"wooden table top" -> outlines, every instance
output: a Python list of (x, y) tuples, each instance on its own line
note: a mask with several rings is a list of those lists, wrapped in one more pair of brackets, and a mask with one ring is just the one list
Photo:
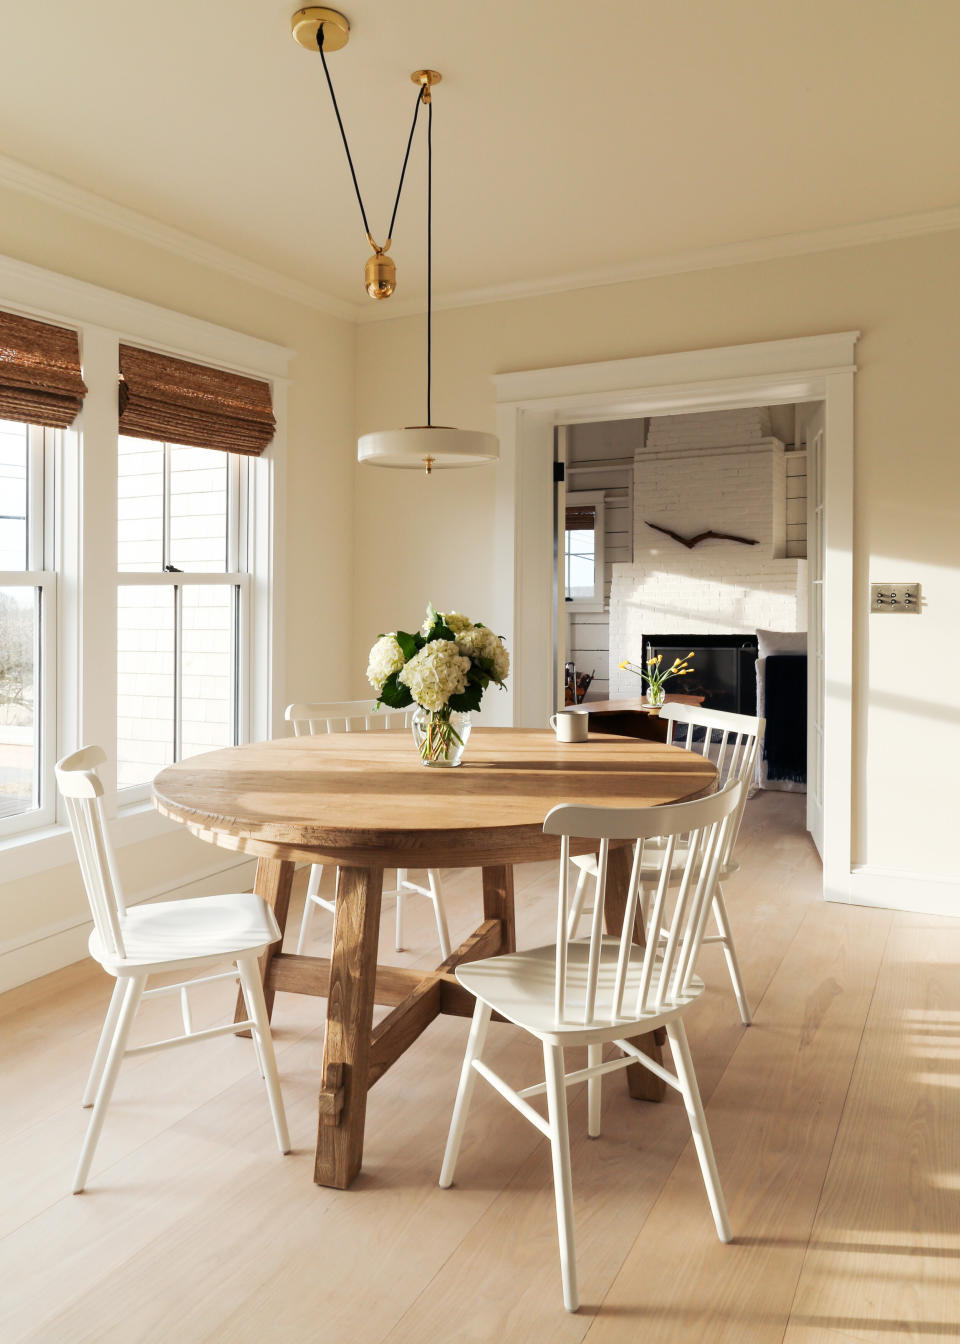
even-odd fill
[(162, 770), (154, 782), (154, 802), (160, 812), (186, 825), (201, 838), (227, 848), (273, 858), (334, 862), (356, 866), (481, 866), (486, 863), (513, 863), (555, 857), (559, 841), (541, 833), (548, 809), (561, 802), (651, 806), (697, 797), (713, 789), (716, 773), (711, 761), (673, 746), (593, 735), (586, 743), (559, 743), (551, 730), (485, 729), (472, 732), (461, 767), (453, 769), (424, 768), (407, 733), (355, 733), (281, 739), (207, 753)]

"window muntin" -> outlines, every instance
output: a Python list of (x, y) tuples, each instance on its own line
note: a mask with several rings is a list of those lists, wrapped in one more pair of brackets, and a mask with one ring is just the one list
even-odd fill
[(144, 791), (160, 768), (177, 760), (243, 740), (248, 717), (241, 651), (248, 623), (249, 592), (247, 519), (250, 463), (238, 455), (120, 436), (118, 448), (117, 761), (118, 789)]
[(0, 420), (0, 689), (0, 835), (48, 823), (56, 816), (52, 771), (56, 742), (56, 652), (57, 604), (54, 553), (52, 490), (57, 431)]

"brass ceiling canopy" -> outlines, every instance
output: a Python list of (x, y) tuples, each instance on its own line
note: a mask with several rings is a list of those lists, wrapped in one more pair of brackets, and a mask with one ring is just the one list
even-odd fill
[(333, 9), (317, 6), (308, 6), (295, 12), (291, 19), (291, 32), (295, 41), (306, 49), (316, 52), (318, 48), (318, 34), (322, 28), (323, 34), (323, 49), (328, 52), (342, 49), (348, 43), (350, 30), (349, 22), (343, 14)]

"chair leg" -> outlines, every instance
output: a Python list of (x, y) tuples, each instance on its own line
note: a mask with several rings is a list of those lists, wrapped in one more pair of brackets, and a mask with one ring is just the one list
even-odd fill
[(585, 900), (587, 880), (589, 875), (585, 869), (580, 869), (571, 909), (568, 920), (567, 937), (572, 940), (575, 936), (577, 929), (583, 914)]
[(683, 1023), (677, 1018), (665, 1024), (688, 1118), (718, 1236), (725, 1243), (733, 1239), (713, 1150)]
[(84, 1190), (88, 1173), (102, 1130), (106, 1112), (111, 1098), (124, 1054), (129, 1032), (137, 1011), (147, 979), (145, 975), (126, 978), (116, 1026), (109, 1048), (92, 1115), (88, 1127), (74, 1179), (73, 1193), (80, 1193)]
[(282, 1156), (290, 1152), (290, 1142), (278, 1074), (271, 1030), (256, 957), (241, 957), (237, 962), (243, 994), (259, 1045), (259, 1060), (263, 1073), (278, 1146)]
[(427, 872), (430, 898), (433, 903), (438, 932), (442, 960), (446, 960), (451, 954), (450, 936), (440, 883), (439, 870), (430, 868)]
[(306, 896), (301, 921), (296, 950), (298, 955), (303, 953), (313, 913), (316, 907), (315, 899), (318, 894), (323, 871), (323, 865), (311, 865)]
[[(588, 1137), (597, 1139), (600, 1135), (601, 1129), (602, 1076), (588, 1078)], [(594, 1068), (602, 1064), (603, 1050), (601, 1044), (587, 1046), (587, 1063), (589, 1068)]]
[(713, 914), (720, 935), (729, 973), (734, 990), (743, 1024), (751, 1026), (752, 1016), (743, 981), (731, 929), (723, 897), (722, 887), (718, 882), (713, 902)]
[(109, 1048), (114, 1036), (117, 1021), (127, 984), (127, 980), (116, 978), (113, 991), (81, 1102), (83, 1108), (93, 1107)]
[(182, 985), (179, 994), (182, 1021), (185, 1035), (192, 1035), (192, 1018), (187, 987)]
[(579, 1307), (572, 1196), (572, 1181), (563, 1049), (544, 1042), (543, 1046), (557, 1219), (564, 1305), (568, 1311), (575, 1312)]
[(406, 895), (405, 884), (407, 880), (407, 870), (398, 868), (397, 873), (396, 904), (396, 917), (395, 950), (401, 952), (405, 950), (404, 929), (404, 918)]
[(449, 1188), (452, 1184), (477, 1076), (472, 1062), (482, 1056), (492, 1012), (490, 1006), (478, 999), (475, 1008), (460, 1076), (457, 1094), (442, 1163), (439, 1184), (442, 1188)]

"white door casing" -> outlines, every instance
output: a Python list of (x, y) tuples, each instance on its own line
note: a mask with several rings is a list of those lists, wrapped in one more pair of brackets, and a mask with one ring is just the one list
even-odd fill
[(821, 400), (825, 403), (825, 439), (830, 448), (823, 461), (824, 515), (824, 771), (823, 816), (824, 895), (828, 900), (851, 900), (853, 393), (857, 331), (499, 375), (494, 377), (501, 456), (497, 468), (495, 531), (495, 627), (506, 639), (514, 660), (509, 694), (497, 698), (496, 722), (521, 726), (544, 726), (552, 709), (557, 609), (554, 594), (554, 430), (557, 425)]
[(824, 848), (824, 663), (824, 602), (825, 516), (824, 476), (825, 454), (825, 410), (820, 404), (807, 420), (807, 528), (808, 618), (807, 772), (806, 825), (821, 856)]

